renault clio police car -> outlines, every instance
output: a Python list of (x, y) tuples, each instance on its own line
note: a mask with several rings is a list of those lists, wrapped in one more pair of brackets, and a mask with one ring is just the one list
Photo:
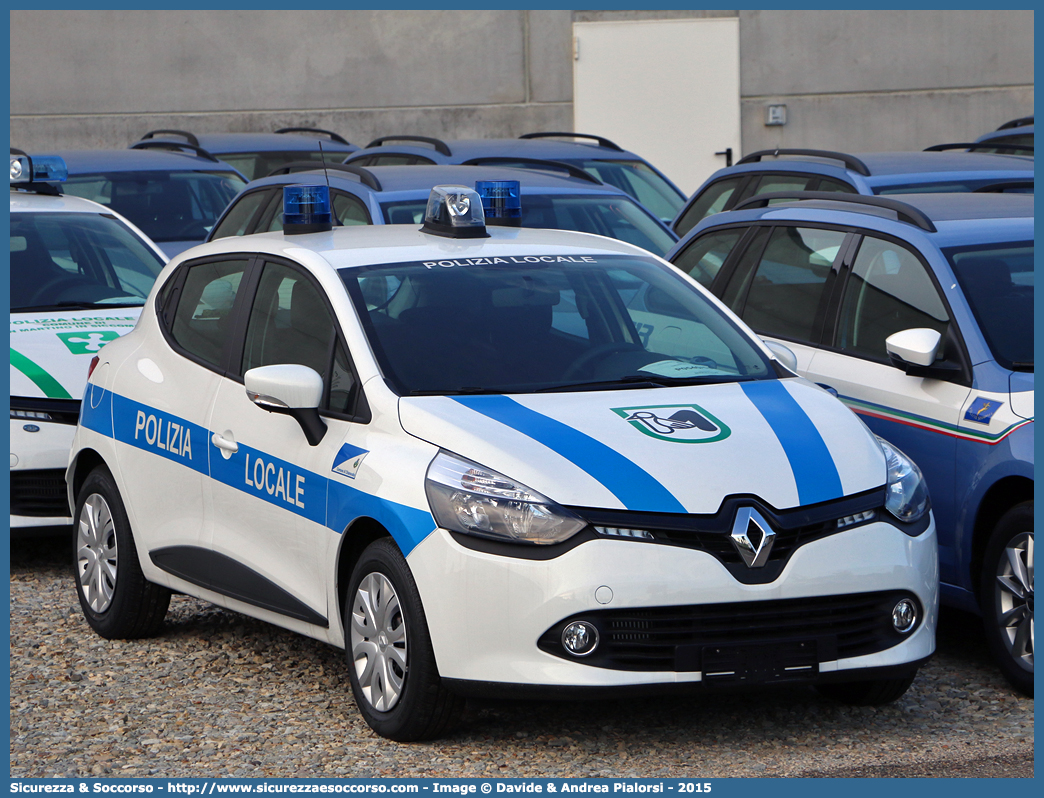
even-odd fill
[(901, 452), (877, 439), (836, 398), (789, 372), (743, 324), (696, 283), (644, 249), (594, 235), (492, 224), (513, 217), (512, 198), (489, 192), (451, 186), (433, 188), (424, 224), (331, 228), (326, 187), (288, 187), (283, 232), (213, 240), (178, 257), (164, 270), (134, 331), (104, 348), (90, 378), (66, 476), (76, 513), (76, 587), (85, 619), (102, 637), (131, 639), (159, 632), (172, 591), (186, 593), (344, 648), (355, 702), (374, 731), (400, 741), (442, 735), (459, 715), (464, 695), (503, 693), (574, 697), (620, 690), (803, 682), (850, 703), (882, 703), (901, 696), (934, 648), (938, 572), (934, 523), (920, 472)]
[(32, 158), (19, 151), (12, 151), (10, 206), (10, 487), (11, 491), (10, 526), (16, 528), (71, 524), (64, 474), (90, 360), (105, 343), (132, 329), (146, 296), (167, 259), (160, 250), (132, 224), (94, 202), (60, 195), (58, 186), (65, 177), (65, 165), (58, 159)]

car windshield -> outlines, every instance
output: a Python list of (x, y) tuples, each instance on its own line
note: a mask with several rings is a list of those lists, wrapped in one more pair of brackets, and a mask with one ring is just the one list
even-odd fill
[[(267, 176), (274, 170), (291, 162), (306, 161), (314, 161), (320, 166), (323, 161), (323, 154), (318, 151), (313, 152), (299, 151), (239, 152), (221, 154), (217, 156), (222, 161), (230, 165), (251, 181), (260, 178)], [(341, 163), (345, 153), (334, 153), (326, 152), (325, 159), (327, 164)]]
[(411, 262), (340, 270), (385, 377), (400, 395), (491, 393), (525, 393), (560, 390), (606, 390), (772, 378), (776, 375), (763, 353), (737, 325), (676, 271), (652, 259), (621, 255), (542, 255)]
[(685, 203), (686, 197), (678, 192), (670, 183), (643, 161), (627, 160), (595, 160), (587, 159), (574, 162), (587, 172), (599, 178), (602, 182), (620, 189), (638, 200), (641, 204), (667, 224), (676, 217)]
[(71, 175), (63, 185), (64, 193), (89, 199), (111, 208), (138, 227), (155, 242), (184, 241), (203, 241), (223, 210), (246, 183), (233, 172), (172, 171), (143, 171), (139, 172), (116, 172), (87, 175)]
[(142, 306), (164, 263), (162, 259), (123, 223), (111, 217), (93, 213), (39, 213), (19, 212), (10, 215), (10, 302), (12, 311), (103, 306)]
[[(596, 234), (628, 242), (661, 256), (673, 246), (676, 240), (650, 213), (626, 196), (587, 195), (523, 194), (522, 199), (522, 227), (568, 230)], [(421, 224), (428, 201), (426, 197), (416, 200), (382, 203), (382, 208), (387, 224)]]
[(998, 363), (1012, 370), (1033, 371), (1033, 304), (1034, 298), (1033, 241), (1006, 244), (942, 249), (952, 266), (963, 291), (990, 349)]

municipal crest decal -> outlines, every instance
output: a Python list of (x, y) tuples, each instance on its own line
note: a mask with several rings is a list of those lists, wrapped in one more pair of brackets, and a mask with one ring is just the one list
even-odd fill
[(708, 443), (723, 440), (731, 434), (730, 428), (707, 411), (697, 405), (677, 405), (612, 408), (614, 412), (643, 434), (662, 440), (680, 443)]

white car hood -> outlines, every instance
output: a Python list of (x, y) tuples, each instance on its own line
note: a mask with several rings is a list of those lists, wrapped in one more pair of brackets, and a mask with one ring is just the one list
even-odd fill
[(141, 311), (140, 307), (40, 313), (10, 313), (10, 396), (81, 400), (90, 362), (105, 343), (124, 334), (133, 328)]
[(886, 479), (885, 460), (876, 442), (852, 412), (827, 393), (801, 378), (658, 389), (490, 396), (411, 397), (399, 399), (400, 422), (408, 433), (500, 472), (564, 505), (656, 512), (715, 513), (728, 495), (754, 495), (778, 510), (812, 504), (884, 486)]

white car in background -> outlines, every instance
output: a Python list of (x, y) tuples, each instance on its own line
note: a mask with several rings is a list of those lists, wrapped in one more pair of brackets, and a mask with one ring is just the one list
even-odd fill
[(168, 258), (131, 223), (99, 204), (59, 193), (65, 167), (58, 158), (33, 159), (12, 149), (10, 207), (10, 389), (11, 495), (10, 524), (12, 528), (52, 526), (72, 523), (63, 478), (90, 363), (103, 345), (133, 328), (154, 281)]

